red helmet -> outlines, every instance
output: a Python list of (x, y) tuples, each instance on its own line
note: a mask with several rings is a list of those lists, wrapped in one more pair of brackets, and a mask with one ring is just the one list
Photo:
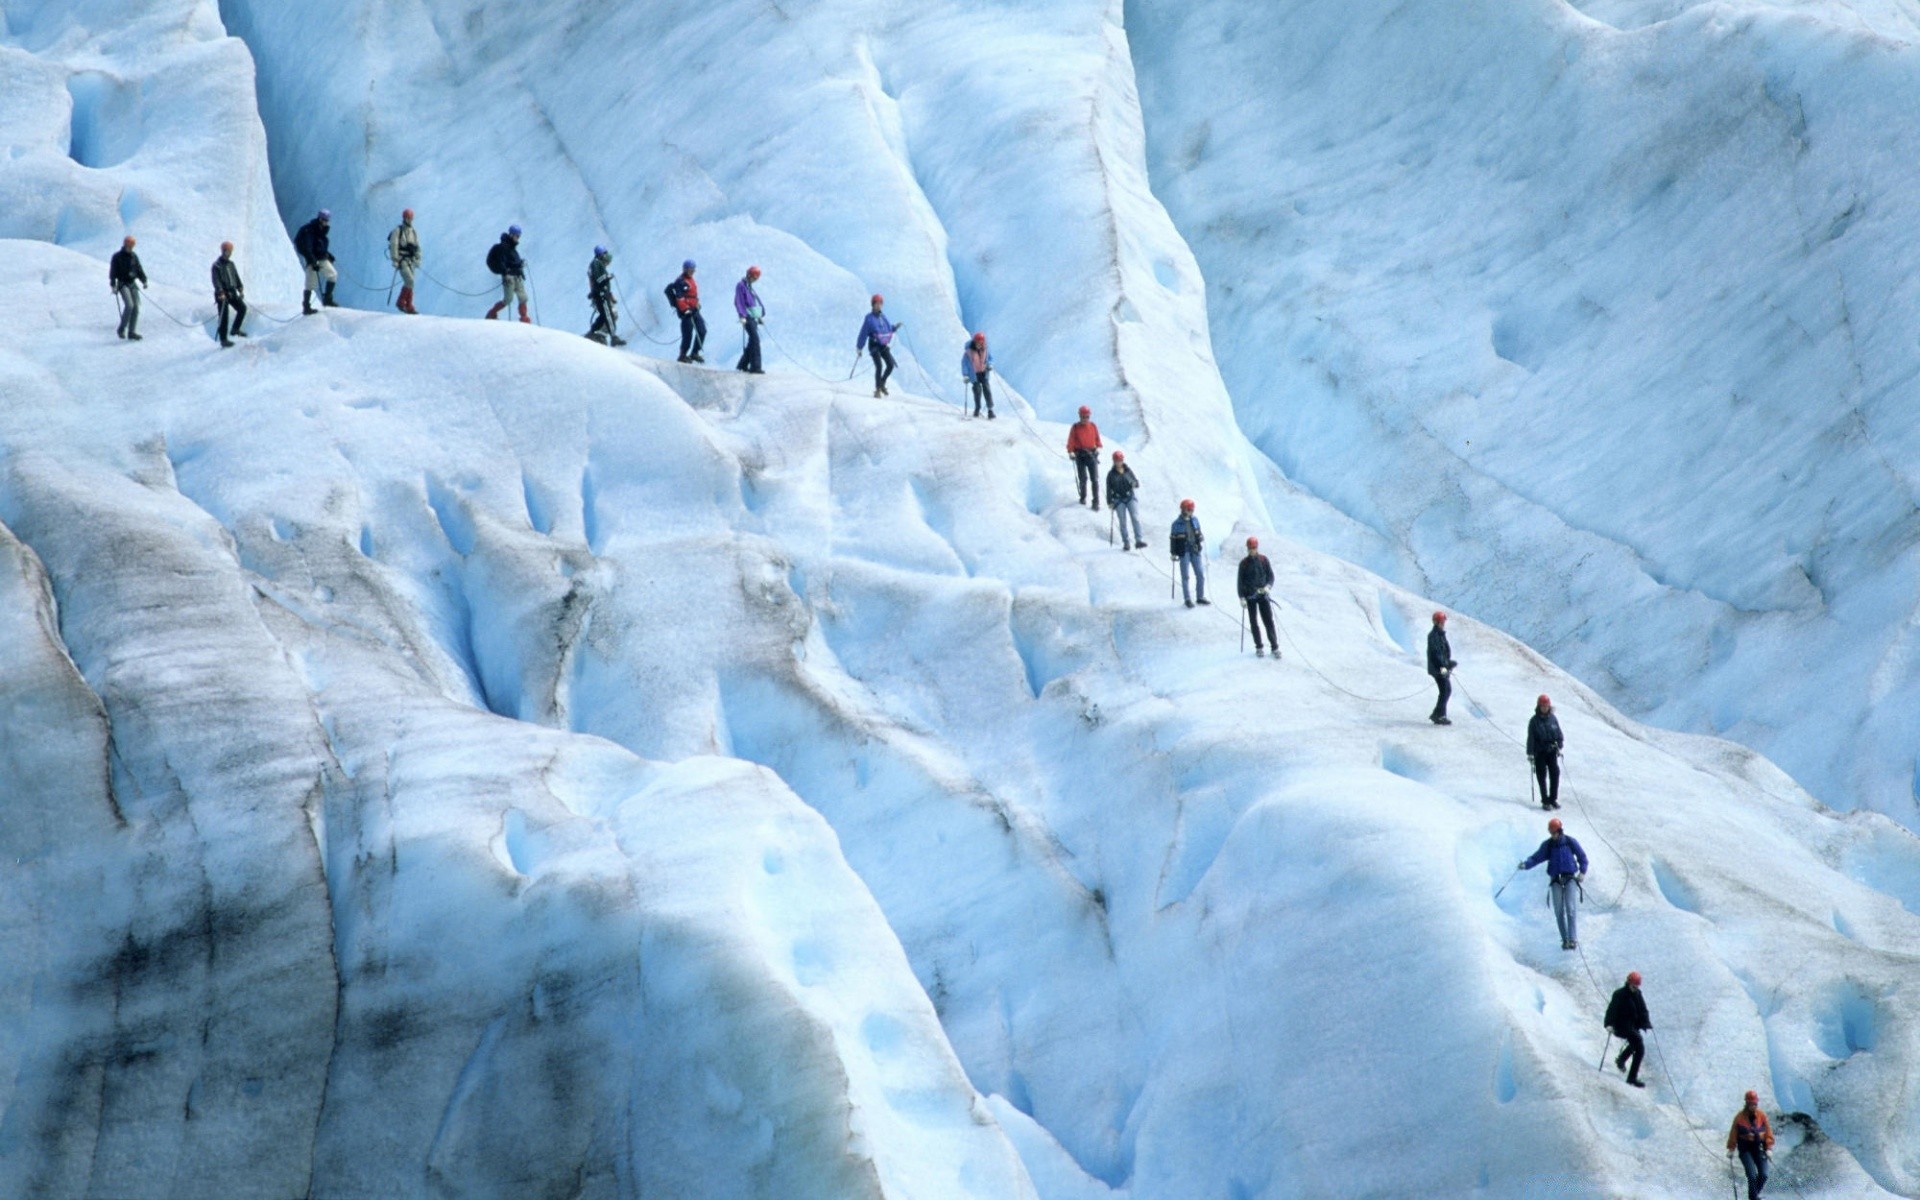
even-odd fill
[(1246, 545), (1249, 550), (1253, 550), (1257, 549), (1259, 545), (1259, 539), (1255, 536), (1249, 536), (1246, 541)]
[(1557, 818), (1551, 818), (1548, 824), (1549, 833), (1559, 833), (1563, 831), (1563, 826), (1561, 820)]
[(1626, 980), (1627, 984), (1637, 987), (1641, 984), (1642, 980), (1640, 973), (1636, 971), (1632, 971), (1627, 975)]
[(1189, 498), (1181, 499), (1180, 507), (1183, 511), (1195, 508), (1195, 502)]
[(973, 334), (972, 341), (976, 344), (985, 346), (987, 340), (987, 335), (982, 331), (978, 331)]
[(756, 266), (748, 266), (746, 273), (746, 277), (751, 280), (760, 277), (762, 271)]
[(1552, 706), (1550, 698), (1547, 694), (1538, 695), (1536, 707), (1540, 710), (1550, 709)]
[(234, 248), (234, 244), (230, 241), (223, 241), (221, 244), (221, 249), (223, 253), (230, 254)]
[(127, 248), (133, 247), (136, 243), (136, 240), (133, 236), (129, 235), (123, 238), (123, 246)]
[(410, 207), (403, 210), (402, 217), (406, 220), (411, 220), (414, 216), (414, 211)]
[(1082, 418), (1090, 417), (1091, 413), (1090, 407), (1084, 405), (1079, 407), (1078, 413)]
[(1745, 1094), (1744, 1098), (1745, 1102), (1748, 1106), (1757, 1106), (1759, 1098), (1756, 1091), (1748, 1090)]
[(1442, 611), (1435, 611), (1432, 615), (1432, 619), (1434, 623), (1444, 625), (1447, 619), (1446, 613)]
[(871, 304), (877, 307), (883, 305), (884, 297), (880, 294), (876, 293), (871, 296)]
[(1120, 463), (1125, 461), (1125, 455), (1123, 451), (1115, 450), (1112, 455), (1112, 461), (1115, 463)]

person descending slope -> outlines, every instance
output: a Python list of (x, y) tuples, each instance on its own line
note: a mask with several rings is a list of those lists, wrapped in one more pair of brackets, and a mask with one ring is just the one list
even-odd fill
[(413, 223), (414, 211), (409, 208), (403, 210), (400, 223), (390, 232), (388, 240), (388, 256), (402, 283), (395, 307), (403, 313), (416, 314), (413, 299), (416, 275), (422, 262), (419, 238)]
[[(1170, 555), (1179, 562), (1181, 590), (1186, 607), (1211, 604), (1205, 595), (1204, 536), (1195, 513), (1195, 501), (1184, 498), (1180, 503), (1180, 514), (1172, 524), (1170, 535)], [(1189, 574), (1190, 570), (1194, 581), (1194, 591), (1189, 592)]]
[(614, 278), (610, 270), (611, 250), (601, 245), (594, 248), (594, 255), (589, 266), (589, 299), (594, 311), (594, 318), (586, 337), (605, 345), (616, 347), (625, 345), (627, 341), (617, 335), (617, 307), (614, 295)]
[(1246, 542), (1247, 554), (1240, 562), (1238, 576), (1238, 595), (1245, 605), (1256, 648), (1256, 657), (1264, 657), (1266, 652), (1261, 642), (1261, 621), (1265, 624), (1267, 644), (1272, 646), (1274, 660), (1280, 658), (1269, 593), (1275, 579), (1269, 559), (1259, 552), (1258, 537), (1249, 537)]
[[(316, 290), (321, 290), (322, 305), (326, 307), (337, 307), (334, 295), (338, 277), (329, 245), (330, 210), (320, 209), (314, 218), (300, 228), (295, 235), (294, 244), (305, 271), (305, 288), (303, 292), (303, 315), (315, 315), (311, 297)], [(319, 288), (324, 279), (324, 289)]]
[(681, 274), (668, 284), (664, 290), (665, 296), (680, 319), (681, 335), (678, 363), (705, 362), (701, 352), (707, 331), (701, 312), (698, 288), (695, 278), (696, 264), (694, 260), (684, 260)]
[[(1116, 450), (1111, 457), (1111, 468), (1106, 477), (1107, 502), (1118, 523), (1121, 550), (1145, 549), (1138, 511), (1137, 493), (1139, 486), (1137, 478), (1126, 462), (1124, 451)], [(1129, 543), (1128, 528), (1129, 518), (1132, 524), (1132, 537)]]
[(1079, 420), (1070, 428), (1066, 445), (1067, 451), (1076, 468), (1076, 478), (1080, 504), (1087, 504), (1091, 489), (1093, 511), (1099, 511), (1098, 467), (1099, 453), (1102, 443), (1098, 429), (1091, 419), (1091, 409), (1082, 405), (1078, 411)]
[(871, 309), (864, 320), (856, 342), (856, 353), (867, 352), (872, 359), (875, 381), (874, 394), (877, 399), (888, 395), (887, 383), (896, 366), (894, 358), (890, 350), (890, 344), (899, 326), (890, 322), (883, 312), (884, 297), (876, 293), (871, 298)]
[(1627, 974), (1624, 985), (1612, 993), (1602, 1024), (1624, 1043), (1622, 1050), (1615, 1060), (1617, 1069), (1624, 1070), (1627, 1084), (1641, 1089), (1645, 1086), (1638, 1078), (1638, 1071), (1645, 1056), (1645, 1047), (1640, 1031), (1651, 1029), (1650, 1015), (1640, 989), (1642, 978), (1636, 970)]
[(116, 336), (126, 340), (142, 340), (137, 328), (140, 311), (140, 291), (147, 286), (147, 279), (142, 265), (134, 249), (137, 240), (132, 236), (125, 236), (121, 249), (111, 257), (109, 275), (110, 290), (117, 296), (120, 306), (120, 316)]
[(513, 301), (518, 300), (518, 318), (521, 323), (532, 323), (528, 311), (528, 293), (525, 281), (525, 263), (517, 248), (522, 235), (521, 227), (514, 223), (501, 237), (498, 243), (488, 251), (486, 262), (488, 270), (500, 276), (502, 284), (502, 300), (491, 307), (486, 314), (486, 319), (492, 320)]
[(1560, 775), (1559, 759), (1563, 749), (1564, 739), (1549, 696), (1542, 694), (1537, 699), (1536, 710), (1529, 723), (1527, 734), (1526, 752), (1539, 785), (1542, 807), (1548, 810), (1559, 809), (1558, 790)]
[(1579, 842), (1564, 833), (1562, 822), (1554, 817), (1548, 824), (1549, 836), (1529, 858), (1521, 862), (1518, 869), (1527, 870), (1545, 861), (1549, 869), (1550, 899), (1565, 950), (1577, 949), (1577, 896), (1590, 862)]
[(1451, 692), (1450, 673), (1458, 664), (1452, 659), (1449, 643), (1445, 632), (1446, 614), (1440, 610), (1432, 613), (1432, 623), (1427, 642), (1427, 671), (1436, 681), (1438, 694), (1436, 704), (1429, 719), (1439, 725), (1451, 725), (1446, 711)]
[(211, 266), (211, 276), (214, 298), (218, 311), (218, 339), (222, 347), (232, 347), (230, 336), (248, 337), (241, 327), (247, 312), (247, 306), (244, 300), (244, 286), (236, 265), (232, 260), (233, 242), (222, 242), (220, 255)]
[(753, 285), (762, 276), (758, 266), (749, 266), (744, 276), (735, 286), (734, 305), (745, 334), (745, 342), (742, 353), (736, 365), (736, 370), (754, 374), (763, 374), (759, 329), (765, 318), (765, 309)]
[(1735, 1116), (1726, 1144), (1730, 1158), (1737, 1154), (1748, 1181), (1748, 1200), (1759, 1200), (1768, 1179), (1770, 1154), (1774, 1139), (1767, 1116), (1760, 1108), (1757, 1092), (1750, 1090), (1745, 1093), (1743, 1107)]
[(974, 417), (980, 416), (983, 400), (987, 419), (994, 419), (993, 398), (990, 385), (990, 377), (993, 367), (993, 360), (987, 344), (987, 335), (978, 330), (963, 348), (961, 367), (964, 381), (970, 385)]

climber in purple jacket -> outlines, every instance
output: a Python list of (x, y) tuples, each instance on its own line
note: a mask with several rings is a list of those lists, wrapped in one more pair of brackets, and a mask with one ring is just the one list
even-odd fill
[(883, 312), (884, 297), (876, 293), (871, 298), (871, 310), (864, 319), (856, 344), (856, 353), (863, 351), (869, 353), (873, 363), (875, 379), (875, 398), (888, 396), (887, 382), (896, 367), (890, 344), (899, 326), (892, 323)]

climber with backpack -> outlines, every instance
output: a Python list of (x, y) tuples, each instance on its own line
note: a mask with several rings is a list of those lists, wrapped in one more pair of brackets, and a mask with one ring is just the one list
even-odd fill
[(409, 208), (402, 211), (400, 224), (390, 231), (388, 242), (388, 255), (402, 285), (395, 306), (401, 313), (416, 314), (413, 299), (416, 275), (421, 265), (421, 251), (419, 237), (413, 224), (414, 212)]
[(884, 297), (877, 293), (871, 296), (871, 307), (862, 324), (856, 343), (856, 354), (867, 352), (872, 360), (874, 371), (874, 397), (878, 398), (888, 396), (887, 382), (897, 366), (889, 346), (900, 326), (890, 322), (883, 311)]
[(1748, 1200), (1759, 1200), (1768, 1180), (1770, 1155), (1775, 1140), (1767, 1116), (1760, 1108), (1757, 1092), (1750, 1090), (1745, 1093), (1743, 1107), (1734, 1117), (1726, 1145), (1730, 1159), (1737, 1154), (1748, 1181)]
[[(1125, 453), (1117, 449), (1111, 457), (1111, 467), (1106, 478), (1107, 500), (1111, 514), (1117, 518), (1121, 550), (1142, 549), (1146, 547), (1139, 518), (1137, 494), (1139, 481), (1126, 461)], [(1131, 542), (1128, 533), (1129, 518), (1132, 525)]]
[(1625, 1073), (1625, 1080), (1631, 1087), (1644, 1088), (1645, 1084), (1638, 1079), (1638, 1071), (1645, 1056), (1645, 1046), (1640, 1031), (1651, 1029), (1650, 1015), (1640, 989), (1642, 977), (1636, 970), (1626, 976), (1625, 983), (1613, 993), (1603, 1019), (1603, 1024), (1612, 1034), (1623, 1041), (1623, 1049), (1615, 1059), (1616, 1067)]
[[(1172, 524), (1169, 544), (1170, 556), (1178, 562), (1182, 596), (1186, 607), (1191, 608), (1198, 604), (1204, 606), (1211, 604), (1205, 595), (1204, 536), (1195, 513), (1195, 501), (1184, 498), (1180, 503), (1180, 514)], [(1194, 582), (1193, 591), (1189, 590), (1189, 572)]]
[(220, 255), (211, 266), (211, 280), (218, 313), (217, 337), (222, 348), (230, 348), (233, 344), (230, 337), (248, 337), (241, 327), (248, 310), (244, 298), (244, 285), (232, 257), (233, 242), (222, 242)]
[(589, 299), (594, 311), (594, 318), (586, 337), (601, 344), (616, 347), (625, 345), (627, 341), (617, 335), (617, 306), (614, 295), (614, 278), (610, 270), (612, 252), (603, 245), (597, 245), (589, 267)]
[(976, 331), (963, 349), (961, 364), (963, 380), (970, 385), (973, 404), (972, 416), (980, 417), (983, 399), (988, 420), (994, 419), (993, 398), (989, 381), (994, 362), (987, 346), (987, 335), (982, 331)]
[(1450, 647), (1445, 630), (1446, 614), (1440, 610), (1432, 613), (1432, 624), (1427, 641), (1427, 670), (1438, 686), (1438, 698), (1429, 719), (1436, 725), (1451, 725), (1446, 711), (1451, 692), (1450, 675), (1457, 664), (1451, 657)]
[(490, 308), (486, 314), (488, 320), (496, 319), (499, 313), (517, 299), (518, 303), (518, 318), (521, 323), (532, 323), (528, 310), (528, 291), (525, 279), (526, 265), (518, 250), (523, 229), (514, 223), (486, 255), (487, 269), (501, 277), (502, 299)]
[[(321, 290), (321, 302), (324, 307), (337, 307), (334, 296), (338, 275), (329, 243), (330, 211), (323, 208), (295, 233), (294, 246), (305, 270), (305, 287), (303, 293), (303, 315), (315, 315), (311, 297), (316, 290)], [(324, 279), (324, 290), (319, 286)]]
[(736, 312), (744, 331), (745, 339), (741, 355), (736, 365), (736, 370), (753, 374), (763, 374), (759, 328), (765, 319), (765, 308), (754, 287), (762, 272), (757, 266), (749, 266), (743, 277), (736, 285), (734, 296)]
[(704, 363), (702, 350), (707, 330), (701, 311), (698, 288), (695, 278), (696, 264), (694, 260), (685, 260), (681, 273), (665, 287), (664, 293), (670, 305), (679, 317), (681, 332), (678, 363)]
[(1590, 861), (1578, 841), (1565, 833), (1561, 820), (1553, 817), (1548, 824), (1549, 835), (1530, 857), (1520, 863), (1518, 870), (1528, 870), (1544, 861), (1548, 866), (1550, 899), (1565, 951), (1577, 949), (1577, 902)]
[(1091, 409), (1083, 404), (1078, 411), (1078, 420), (1070, 429), (1066, 444), (1067, 452), (1075, 464), (1079, 503), (1086, 504), (1091, 490), (1093, 511), (1100, 509), (1100, 496), (1098, 482), (1098, 459), (1102, 444), (1098, 428), (1091, 419)]
[(1537, 699), (1536, 710), (1528, 724), (1526, 752), (1539, 786), (1542, 808), (1550, 810), (1559, 809), (1558, 792), (1560, 776), (1559, 759), (1563, 749), (1564, 739), (1549, 696), (1542, 694)]
[(1246, 539), (1247, 553), (1240, 563), (1238, 573), (1238, 595), (1244, 604), (1256, 647), (1256, 657), (1265, 657), (1266, 652), (1261, 639), (1261, 623), (1265, 624), (1266, 644), (1271, 646), (1276, 660), (1280, 657), (1269, 592), (1275, 579), (1270, 562), (1259, 550), (1259, 538), (1251, 536)]
[(109, 283), (120, 304), (120, 315), (116, 336), (126, 340), (143, 340), (137, 329), (141, 306), (140, 293), (147, 285), (147, 278), (142, 265), (135, 251), (136, 237), (124, 236), (122, 247), (111, 257), (109, 267)]

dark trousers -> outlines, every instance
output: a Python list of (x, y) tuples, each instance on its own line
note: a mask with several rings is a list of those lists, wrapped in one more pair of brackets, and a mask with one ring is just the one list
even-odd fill
[(971, 384), (971, 391), (974, 405), (973, 415), (980, 416), (983, 398), (987, 414), (993, 414), (993, 399), (989, 379), (986, 375), (976, 375)]
[(736, 365), (737, 370), (760, 374), (762, 370), (759, 323), (751, 318), (746, 318), (743, 325), (745, 340), (744, 348)]
[[(218, 339), (223, 342), (228, 341), (230, 333), (236, 335), (241, 333), (241, 327), (247, 312), (247, 306), (242, 298), (235, 296), (218, 301)], [(231, 311), (231, 325), (228, 324)]]
[(684, 358), (701, 354), (707, 330), (703, 317), (698, 309), (681, 311), (680, 315), (681, 333), (679, 357)]
[(1628, 1082), (1637, 1081), (1639, 1070), (1645, 1055), (1645, 1045), (1640, 1030), (1616, 1029), (1612, 1031), (1623, 1041), (1624, 1047), (1616, 1057), (1616, 1066), (1625, 1070)]
[(874, 384), (876, 391), (882, 390), (896, 368), (896, 363), (889, 347), (876, 341), (869, 343), (869, 353), (872, 360), (874, 372)]
[(1739, 1159), (1748, 1179), (1748, 1200), (1759, 1200), (1768, 1178), (1768, 1158), (1763, 1147), (1750, 1147), (1743, 1145), (1738, 1148)]
[(1536, 757), (1533, 764), (1534, 773), (1540, 789), (1540, 795), (1543, 805), (1557, 805), (1560, 774), (1557, 754), (1549, 754), (1545, 756)]
[(598, 295), (593, 297), (594, 319), (588, 333), (604, 331), (610, 339), (615, 334), (616, 318), (612, 297), (608, 295)]
[(1100, 494), (1097, 475), (1098, 471), (1098, 452), (1093, 450), (1082, 450), (1074, 452), (1074, 458), (1080, 502), (1085, 503), (1091, 490), (1094, 508), (1099, 508)]
[(1438, 693), (1436, 704), (1431, 717), (1445, 717), (1447, 706), (1451, 693), (1450, 677), (1445, 674), (1435, 674), (1433, 677), (1437, 685)]
[(1264, 595), (1257, 595), (1247, 599), (1248, 618), (1256, 648), (1261, 648), (1261, 624), (1264, 620), (1267, 642), (1277, 651), (1277, 640), (1270, 598)]

